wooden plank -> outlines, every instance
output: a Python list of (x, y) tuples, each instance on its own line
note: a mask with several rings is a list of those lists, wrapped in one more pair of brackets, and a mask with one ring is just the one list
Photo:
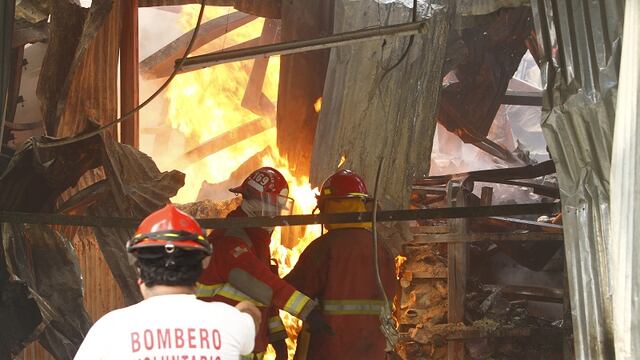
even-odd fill
[[(11, 49), (11, 77), (9, 80), (9, 84), (7, 93), (6, 110), (4, 118), (5, 122), (3, 128), (7, 128), (7, 124), (13, 123), (15, 116), (17, 104), (19, 96), (22, 74), (23, 65), (22, 64), (24, 56), (24, 45)], [(3, 132), (3, 129), (0, 128), (1, 145), (5, 145), (9, 141), (10, 131)]]
[(449, 233), (450, 230), (448, 225), (444, 225), (440, 226), (436, 225), (430, 225), (426, 226), (421, 226), (411, 227), (410, 230), (413, 234), (417, 235), (426, 234), (442, 234)]
[[(275, 117), (276, 113), (275, 105), (266, 97), (262, 91), (269, 61), (269, 57), (259, 57), (254, 60), (253, 65), (241, 104), (245, 108), (261, 116)], [(264, 23), (262, 33), (260, 38), (259, 45), (271, 44), (275, 42), (278, 32), (280, 22), (277, 20), (267, 19)]]
[(421, 279), (446, 279), (448, 278), (448, 274), (446, 270), (447, 269), (441, 268), (443, 269), (437, 269), (434, 271), (415, 271), (411, 272), (411, 276), (412, 280)]
[(23, 20), (16, 20), (13, 34), (12, 45), (14, 48), (21, 47), (27, 44), (48, 40), (49, 36), (49, 27), (47, 21), (44, 21), (34, 24), (28, 22)]
[(488, 187), (484, 186), (486, 187), (482, 187), (481, 192), (481, 202), (480, 200), (481, 205), (486, 206), (490, 206), (492, 203), (493, 192), (493, 188), (492, 187)]
[[(447, 319), (448, 323), (453, 324), (459, 323), (464, 321), (465, 300), (466, 294), (468, 259), (468, 243), (448, 243), (448, 306)], [(449, 202), (452, 207), (463, 207), (466, 205), (465, 200), (465, 193), (458, 182), (452, 181), (448, 184), (448, 189), (447, 194)], [(449, 360), (464, 360), (464, 342), (460, 341), (449, 341), (447, 355)], [(468, 219), (451, 219), (449, 223), (453, 234), (464, 237), (468, 236)]]
[(205, 142), (186, 152), (179, 158), (174, 161), (179, 162), (184, 161), (191, 162), (196, 162), (235, 144), (265, 131), (274, 127), (275, 123), (273, 119), (267, 117), (253, 120), (240, 125)]
[(414, 341), (423, 344), (431, 344), (436, 340), (448, 339), (450, 343), (454, 340), (465, 340), (489, 338), (512, 337), (537, 337), (539, 342), (545, 340), (557, 342), (562, 330), (558, 328), (550, 328), (527, 326), (523, 327), (501, 326), (494, 328), (485, 328), (474, 326), (464, 326), (466, 325), (452, 326), (449, 324), (442, 324), (429, 327), (416, 328), (411, 330), (408, 335)]
[(407, 245), (419, 245), (439, 243), (468, 243), (482, 241), (502, 242), (503, 241), (563, 241), (563, 234), (559, 233), (535, 232), (518, 233), (506, 232), (504, 233), (469, 233), (462, 236), (456, 233), (436, 234), (420, 234), (414, 235), (414, 241), (407, 243)]
[[(139, 102), (139, 68), (138, 19), (138, 0), (127, 0), (122, 3), (122, 26), (120, 44), (120, 112), (121, 116), (129, 112), (138, 106)], [(120, 141), (135, 148), (139, 148), (139, 113), (137, 112), (132, 115), (120, 125)]]
[[(175, 61), (183, 56), (188, 44), (193, 36), (193, 29), (176, 39), (153, 54), (143, 60), (140, 64), (140, 70), (145, 78), (157, 78), (169, 76), (174, 69), (174, 65)], [(240, 12), (234, 12), (230, 14), (222, 16), (206, 22), (201, 25), (198, 35), (192, 48), (192, 52), (209, 43), (219, 37), (231, 31), (256, 19), (255, 16), (244, 14)]]

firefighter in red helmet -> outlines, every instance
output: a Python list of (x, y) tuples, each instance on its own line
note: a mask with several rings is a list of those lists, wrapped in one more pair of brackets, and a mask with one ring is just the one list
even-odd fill
[[(373, 255), (373, 239), (370, 223), (352, 223), (348, 224), (326, 224), (328, 232), (313, 241), (303, 252), (294, 268), (284, 279), (304, 293), (320, 301), (323, 317), (335, 333), (333, 337), (323, 333), (303, 334), (299, 336), (295, 359), (385, 359), (386, 340), (380, 329), (379, 317), (384, 305), (384, 298), (377, 283)], [(325, 180), (317, 197), (318, 208), (321, 213), (366, 212), (369, 196), (364, 180), (351, 170), (340, 170)], [(393, 298), (396, 286), (395, 267), (392, 255), (382, 246), (378, 247), (378, 258), (382, 283), (388, 297)]]
[[(208, 238), (214, 248), (211, 263), (199, 280), (197, 292), (199, 298), (206, 301), (222, 301), (232, 305), (242, 300), (252, 301), (261, 308), (265, 320), (258, 332), (253, 356), (258, 359), (262, 358), (269, 342), (273, 344), (279, 358), (287, 359), (286, 332), (277, 310), (282, 309), (299, 318), (308, 320), (322, 327), (321, 318), (315, 302), (273, 273), (270, 267), (270, 244), (273, 228), (233, 228), (213, 231)], [(293, 201), (288, 195), (288, 185), (283, 175), (274, 168), (264, 167), (255, 171), (246, 178), (240, 186), (230, 189), (231, 192), (242, 195), (242, 204), (230, 213), (228, 217), (274, 216), (292, 213)]]
[(162, 358), (197, 358), (236, 359), (243, 354), (251, 353), (254, 345), (254, 337), (261, 315), (257, 307), (248, 302), (238, 304), (236, 308), (223, 303), (207, 303), (197, 300), (195, 294), (195, 285), (212, 250), (199, 225), (194, 219), (170, 204), (143, 219), (134, 237), (127, 243), (127, 250), (134, 258), (139, 277), (138, 283), (144, 300), (137, 304), (110, 312), (93, 325), (75, 356), (75, 360), (106, 360)]

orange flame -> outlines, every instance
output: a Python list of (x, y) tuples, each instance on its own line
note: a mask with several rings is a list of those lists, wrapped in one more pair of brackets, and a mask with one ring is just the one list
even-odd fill
[[(169, 86), (165, 94), (169, 104), (169, 124), (187, 137), (189, 144), (185, 147), (189, 149), (244, 123), (255, 119), (259, 116), (240, 106), (254, 61), (248, 60), (220, 65), (178, 75)], [(308, 177), (297, 178), (290, 173), (287, 159), (280, 156), (276, 143), (276, 129), (272, 128), (246, 139), (193, 164), (186, 164), (180, 169), (186, 174), (185, 185), (172, 200), (181, 203), (195, 201), (202, 182), (218, 183), (227, 179), (231, 173), (252, 156), (266, 148), (271, 148), (270, 155), (262, 158), (262, 165), (276, 168), (289, 180), (290, 194), (295, 200), (294, 214), (310, 214), (316, 205), (315, 195), (317, 190), (310, 187)], [(321, 233), (320, 225), (306, 227), (296, 246), (290, 249), (282, 244), (282, 229), (276, 228), (272, 236), (271, 256), (279, 262), (280, 275), (284, 276), (293, 268), (304, 248)], [(255, 38), (261, 34), (264, 19), (258, 19), (231, 32), (200, 49), (197, 53), (216, 51)], [(279, 73), (279, 57), (271, 57), (269, 63), (262, 91), (275, 105), (277, 97)], [(290, 337), (287, 341), (290, 359), (292, 359), (295, 347), (295, 337), (301, 325), (299, 320), (289, 314), (281, 312)], [(199, 6), (183, 6), (182, 25), (184, 31), (191, 30), (197, 18)], [(203, 21), (228, 14), (234, 10), (226, 7), (207, 7)], [(276, 355), (271, 351), (264, 356), (266, 360), (273, 359)], [(321, 105), (321, 97), (316, 103), (318, 112)], [(171, 164), (175, 167), (181, 164)]]
[(317, 114), (318, 113), (321, 111), (322, 103), (322, 97), (319, 97), (314, 103), (314, 108)]

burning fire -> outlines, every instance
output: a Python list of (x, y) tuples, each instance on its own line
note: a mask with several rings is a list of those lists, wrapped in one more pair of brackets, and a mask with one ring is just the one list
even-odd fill
[(314, 109), (316, 113), (319, 113), (321, 111), (322, 103), (322, 97), (319, 97), (314, 103)]
[[(253, 61), (248, 60), (215, 66), (177, 76), (168, 88), (166, 94), (169, 104), (169, 121), (172, 127), (184, 134), (190, 141), (191, 148), (259, 116), (241, 106)], [(290, 172), (287, 160), (280, 156), (276, 144), (276, 129), (272, 128), (243, 140), (196, 163), (183, 165), (181, 169), (186, 175), (186, 184), (172, 201), (184, 203), (194, 201), (203, 181), (214, 183), (223, 181), (244, 162), (265, 148), (271, 148), (270, 155), (262, 157), (262, 166), (270, 166), (279, 170), (289, 180), (290, 194), (295, 200), (294, 214), (310, 214), (316, 205), (315, 195), (317, 190), (310, 187), (308, 177), (295, 178)], [(285, 238), (282, 228), (276, 228), (272, 237), (271, 249), (272, 257), (278, 260), (281, 276), (285, 275), (293, 268), (304, 248), (321, 233), (320, 225), (306, 227), (299, 234), (296, 245), (290, 249), (282, 243)], [(254, 38), (261, 34), (264, 20), (258, 19), (233, 31), (200, 49), (198, 53), (220, 50)], [(270, 57), (262, 92), (275, 104), (277, 97), (279, 73), (279, 57)], [(197, 18), (199, 6), (184, 6), (182, 14), (183, 28), (185, 32), (193, 28)], [(301, 325), (299, 320), (281, 311), (290, 339), (294, 339)], [(207, 7), (203, 21), (226, 15), (234, 10), (226, 7)], [(295, 340), (287, 340), (291, 359), (295, 348)], [(264, 359), (272, 359), (276, 356), (270, 351)], [(321, 99), (317, 100), (316, 107), (319, 112)]]

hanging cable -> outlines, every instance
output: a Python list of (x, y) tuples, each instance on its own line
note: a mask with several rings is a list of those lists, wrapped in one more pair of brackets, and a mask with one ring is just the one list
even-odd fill
[(391, 305), (383, 284), (381, 278), (379, 265), (378, 252), (377, 219), (379, 182), (384, 158), (383, 156), (380, 160), (377, 170), (375, 181), (374, 190), (372, 218), (373, 248), (374, 265), (377, 285), (382, 295), (384, 301), (384, 305), (379, 315), (380, 323), (380, 328), (387, 342), (386, 352), (393, 354), (395, 353), (395, 348), (399, 340), (399, 335), (392, 318)]
[(38, 148), (44, 148), (70, 144), (87, 139), (101, 133), (126, 120), (146, 106), (152, 101), (168, 86), (178, 73), (182, 66), (182, 65), (190, 53), (198, 34), (206, 6), (206, 0), (201, 0), (201, 5), (196, 25), (193, 31), (192, 37), (182, 57), (176, 65), (173, 71), (166, 81), (150, 96), (143, 102), (136, 107), (115, 120), (100, 127), (92, 131), (49, 143), (39, 144)]
[[(387, 76), (389, 72), (396, 68), (407, 56), (409, 51), (413, 44), (415, 35), (411, 35), (408, 42), (407, 46), (401, 56), (394, 65), (385, 70), (385, 71), (381, 77), (380, 82)], [(416, 23), (417, 19), (417, 0), (413, 0), (412, 17), (412, 22)]]

